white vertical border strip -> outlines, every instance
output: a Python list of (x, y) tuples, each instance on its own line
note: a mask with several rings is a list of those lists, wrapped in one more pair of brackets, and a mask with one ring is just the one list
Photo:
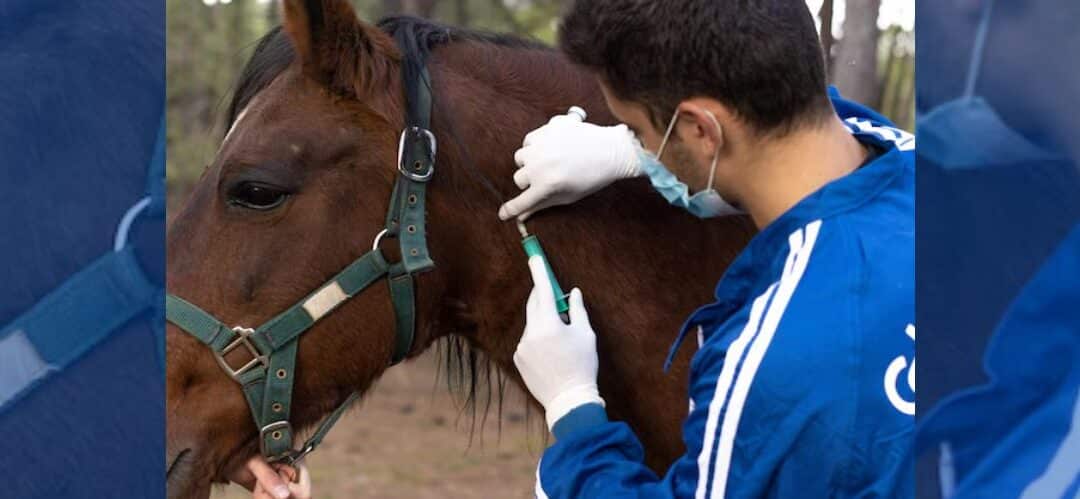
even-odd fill
[(543, 489), (540, 476), (540, 471), (542, 464), (542, 458), (538, 462), (536, 469), (535, 499), (550, 499), (546, 493)]
[[(1035, 499), (1049, 497), (1063, 497), (1080, 473), (1080, 392), (1078, 392), (1071, 419), (1069, 429), (1063, 438), (1060, 446), (1055, 453), (1043, 474), (1029, 484), (1022, 493), (1021, 499)], [(1080, 497), (1079, 491), (1075, 497)]]
[(709, 405), (709, 410), (701, 452), (698, 457), (698, 480), (695, 499), (704, 499), (707, 488), (709, 467), (719, 416), (722, 410), (739, 362), (747, 345), (757, 332), (766, 304), (778, 285), (774, 283), (762, 294), (754, 300), (747, 323), (738, 337), (730, 346), (725, 356), (725, 360), (718, 379), (714, 394)]
[(790, 235), (789, 242), (791, 249), (776, 295), (763, 320), (760, 333), (751, 346), (744, 364), (737, 377), (731, 399), (721, 427), (715, 464), (713, 485), (711, 491), (711, 498), (724, 498), (733, 449), (734, 440), (751, 384), (775, 333), (778, 325), (795, 290), (805, 271), (820, 229), (821, 221), (817, 220)]

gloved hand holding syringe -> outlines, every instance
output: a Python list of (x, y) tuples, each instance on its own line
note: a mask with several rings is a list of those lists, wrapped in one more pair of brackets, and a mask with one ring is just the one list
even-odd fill
[[(541, 258), (544, 262), (555, 299), (556, 308), (564, 322), (569, 323), (569, 305), (567, 301), (568, 296), (563, 291), (554, 273), (538, 239), (535, 235), (530, 235), (521, 217), (517, 221), (517, 227), (523, 239), (522, 245), (528, 258), (537, 257)], [(575, 106), (569, 109), (566, 116), (581, 122), (585, 121), (586, 113), (582, 108)]]

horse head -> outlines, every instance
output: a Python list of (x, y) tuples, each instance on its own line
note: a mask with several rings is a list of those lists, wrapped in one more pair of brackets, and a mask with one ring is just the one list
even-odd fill
[[(402, 127), (401, 96), (399, 70), (400, 53), (388, 34), (359, 20), (345, 1), (288, 1), (284, 3), (284, 32), (267, 36), (235, 96), (229, 130), (213, 162), (207, 167), (186, 205), (174, 219), (168, 234), (168, 292), (184, 297), (230, 325), (253, 327), (262, 323), (320, 285), (371, 246), (383, 223), (396, 168), (397, 140)], [(170, 497), (206, 496), (212, 481), (218, 481), (258, 450), (251, 418), (239, 385), (229, 378), (206, 347), (171, 323), (168, 330), (167, 405)], [(290, 419), (299, 427), (311, 424), (354, 391), (365, 389), (385, 369), (393, 350), (394, 325), (387, 288), (375, 285), (343, 309), (327, 316), (303, 340), (296, 363), (295, 403)], [(282, 65), (272, 80), (260, 80), (264, 63)], [(243, 350), (226, 357), (244, 356)]]

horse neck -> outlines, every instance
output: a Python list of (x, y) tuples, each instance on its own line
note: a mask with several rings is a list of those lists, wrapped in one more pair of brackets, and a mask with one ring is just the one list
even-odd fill
[[(512, 368), (512, 355), (522, 330), (524, 302), (532, 286), (518, 231), (512, 222), (500, 222), (496, 216), (499, 205), (520, 191), (511, 180), (515, 166), (513, 157), (526, 134), (575, 104), (596, 114), (589, 119), (611, 120), (598, 87), (591, 77), (574, 68), (557, 51), (498, 46), (479, 42), (459, 42), (438, 48), (428, 62), (434, 83), (433, 129), (439, 138), (440, 167), (429, 200), (428, 232), (437, 268), (429, 282), (431, 291), (440, 295), (431, 312), (432, 324), (424, 338), (429, 341), (448, 334), (460, 334), (503, 368)], [(493, 185), (495, 193), (483, 184)]]
[[(515, 224), (497, 220), (497, 206), (519, 192), (511, 179), (516, 167), (513, 158), (525, 135), (575, 104), (586, 108), (592, 122), (613, 122), (594, 78), (573, 66), (558, 53), (460, 42), (435, 53), (430, 64), (435, 82), (434, 130), (440, 135), (443, 183), (432, 190), (429, 220), (430, 238), (437, 263), (446, 270), (443, 308), (456, 311), (437, 318), (449, 326), (433, 333), (460, 332), (496, 360), (509, 368), (524, 322), (524, 304), (532, 284)], [(708, 299), (716, 281), (753, 231), (745, 220), (733, 218), (704, 222), (670, 208), (643, 180), (619, 183), (569, 207), (546, 210), (529, 219), (529, 230), (540, 238), (564, 289), (581, 286), (595, 324), (611, 326), (599, 336), (612, 335), (612, 357), (624, 356), (624, 352), (643, 352), (643, 344), (663, 353), (683, 318)], [(662, 364), (662, 355), (657, 358), (617, 359), (625, 364), (648, 363)], [(482, 188), (479, 174), (495, 185), (500, 197)], [(688, 283), (680, 270), (708, 276)], [(663, 336), (643, 334), (649, 331), (664, 330)], [(637, 310), (622, 310), (627, 302), (635, 305)]]
[[(428, 197), (428, 239), (437, 270), (420, 278), (417, 291), (422, 303), (418, 349), (429, 347), (435, 339), (451, 334), (462, 337), (520, 384), (512, 359), (525, 324), (525, 302), (533, 285), (515, 224), (497, 220), (498, 205), (519, 192), (513, 182), (514, 154), (526, 134), (576, 104), (588, 110), (590, 123), (613, 122), (595, 80), (552, 51), (518, 49), (460, 42), (437, 49), (429, 63), (434, 85), (433, 128), (440, 142), (438, 170)], [(570, 206), (546, 210), (530, 218), (528, 228), (541, 239), (551, 265), (564, 288), (581, 287), (596, 336), (600, 367), (598, 381), (610, 416), (628, 422), (643, 438), (650, 466), (660, 470), (682, 452), (678, 432), (685, 413), (685, 391), (691, 348), (684, 348), (667, 374), (661, 369), (666, 352), (684, 319), (698, 306), (710, 301), (714, 284), (755, 231), (746, 218), (732, 217), (703, 221), (669, 207), (644, 179), (620, 182)], [(491, 182), (499, 194), (486, 191), (479, 176)]]

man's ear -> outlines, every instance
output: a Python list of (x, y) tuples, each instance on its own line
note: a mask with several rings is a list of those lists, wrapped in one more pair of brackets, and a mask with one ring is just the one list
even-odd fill
[(293, 43), (300, 63), (305, 74), (340, 94), (352, 97), (360, 97), (379, 88), (384, 88), (391, 81), (392, 73), (401, 57), (393, 39), (376, 27), (360, 21), (347, 0), (284, 0), (282, 4), (284, 27)]
[(715, 154), (716, 150), (725, 147), (725, 127), (720, 117), (729, 115), (725, 109), (718, 109), (698, 99), (691, 99), (681, 102), (678, 108), (681, 117), (677, 127), (680, 138), (685, 144), (698, 144), (698, 153), (710, 157)]

